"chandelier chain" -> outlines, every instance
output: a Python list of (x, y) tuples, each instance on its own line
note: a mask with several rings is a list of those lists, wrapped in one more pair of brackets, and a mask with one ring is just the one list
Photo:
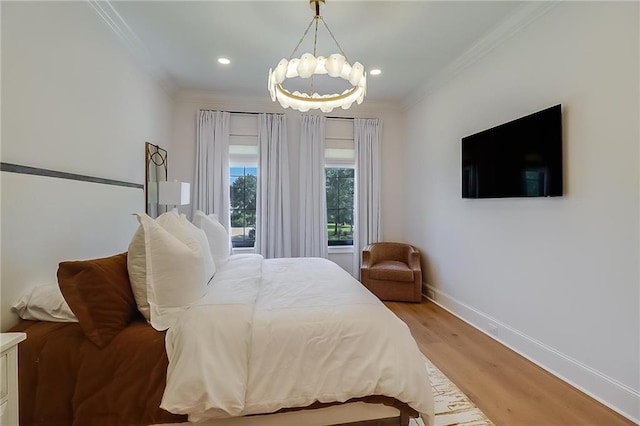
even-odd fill
[[(318, 28), (318, 20), (322, 18), (319, 14), (319, 3), (316, 3), (316, 16), (314, 17), (315, 23), (315, 27), (313, 47), (313, 55), (315, 59), (317, 56), (317, 50)], [(312, 75), (310, 81), (310, 93), (314, 93), (315, 89), (314, 82), (314, 75)]]
[(317, 49), (318, 29), (318, 20), (322, 18), (318, 15), (314, 18), (315, 20), (315, 30), (313, 48), (313, 56), (316, 57), (317, 57)]
[(348, 63), (349, 61), (347, 56), (333, 34), (329, 27), (325, 21), (322, 17), (323, 16), (319, 16), (319, 18), (323, 23), (328, 32), (331, 36), (336, 45), (340, 51), (343, 57), (344, 56)]
[(317, 55), (317, 48), (318, 26), (318, 20), (321, 20), (340, 52), (345, 58), (349, 62), (348, 58), (341, 46), (337, 40), (326, 22), (321, 15), (315, 15), (309, 23), (302, 36), (294, 49), (289, 57), (289, 60), (293, 58), (302, 43), (306, 37), (311, 26), (315, 22), (315, 32), (313, 48), (313, 54), (315, 58)]
[(302, 43), (313, 23), (316, 19), (315, 15), (309, 23), (304, 33), (296, 46), (293, 50), (289, 58), (290, 61), (294, 56), (298, 49)]

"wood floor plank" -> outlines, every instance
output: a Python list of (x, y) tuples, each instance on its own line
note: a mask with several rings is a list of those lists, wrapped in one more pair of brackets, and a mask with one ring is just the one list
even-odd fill
[(521, 426), (589, 425), (600, 426), (634, 425), (634, 423), (563, 381), (431, 302), (424, 300), (419, 304), (392, 302), (384, 302), (388, 307), (407, 323), (422, 352), (478, 406), (496, 425)]

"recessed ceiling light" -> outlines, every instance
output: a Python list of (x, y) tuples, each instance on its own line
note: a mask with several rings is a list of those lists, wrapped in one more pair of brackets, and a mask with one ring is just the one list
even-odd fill
[(231, 61), (227, 58), (223, 57), (221, 57), (217, 59), (218, 63), (225, 65), (231, 64), (230, 63)]
[(370, 75), (379, 75), (381, 74), (381, 70), (379, 69), (371, 69), (369, 72)]

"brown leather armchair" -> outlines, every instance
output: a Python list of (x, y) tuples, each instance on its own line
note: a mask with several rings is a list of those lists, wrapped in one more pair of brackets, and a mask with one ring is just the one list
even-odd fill
[(419, 251), (414, 247), (405, 243), (379, 242), (371, 244), (362, 251), (361, 281), (368, 289), (382, 300), (394, 301), (421, 302), (422, 276)]

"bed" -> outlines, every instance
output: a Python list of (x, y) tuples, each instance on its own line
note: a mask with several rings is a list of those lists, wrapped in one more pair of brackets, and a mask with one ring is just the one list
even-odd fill
[(427, 425), (433, 423), (433, 396), (422, 357), (407, 327), (371, 293), (337, 265), (323, 258), (264, 259), (258, 255), (235, 255), (219, 263), (204, 295), (184, 309), (170, 309), (171, 325), (161, 331), (140, 314), (129, 279), (127, 252), (106, 258), (62, 263), (58, 271), (59, 287), (79, 322), (22, 321), (11, 330), (27, 332), (27, 340), (19, 346), (20, 425), (76, 425), (80, 426), (181, 424), (188, 422), (210, 425), (280, 425), (346, 424), (356, 421), (366, 421), (358, 424), (408, 424), (409, 418), (420, 415)]

